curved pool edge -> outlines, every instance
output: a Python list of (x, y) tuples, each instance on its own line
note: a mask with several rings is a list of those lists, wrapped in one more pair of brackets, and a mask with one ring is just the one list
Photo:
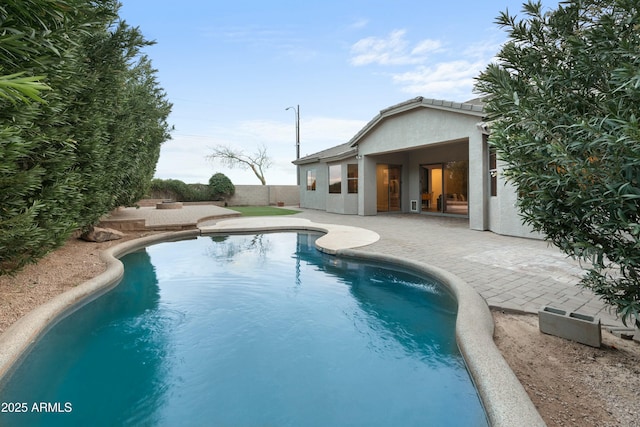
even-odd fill
[(371, 244), (379, 240), (380, 236), (373, 231), (358, 227), (320, 223), (315, 223), (307, 219), (284, 217), (246, 217), (224, 220), (210, 226), (200, 226), (203, 235), (212, 234), (264, 232), (289, 231), (313, 231), (325, 233), (315, 241), (317, 249), (325, 253), (334, 254), (338, 251), (347, 248), (354, 248)]
[(498, 427), (525, 426), (547, 426), (535, 407), (525, 390), (498, 349), (493, 339), (494, 323), (490, 310), (484, 299), (467, 283), (453, 274), (443, 269), (420, 262), (384, 254), (367, 252), (355, 249), (343, 249), (336, 252), (337, 256), (349, 257), (397, 265), (431, 277), (442, 283), (452, 291), (458, 303), (458, 312), (456, 322), (456, 338), (458, 345), (479, 395), (491, 426)]
[(58, 322), (79, 308), (114, 288), (120, 281), (124, 272), (124, 267), (119, 258), (127, 254), (143, 248), (152, 244), (185, 239), (200, 236), (199, 229), (157, 234), (127, 241), (106, 249), (100, 252), (100, 257), (107, 264), (104, 272), (58, 295), (24, 315), (4, 331), (0, 336), (0, 387), (35, 343), (41, 337)]
[(202, 226), (197, 229), (156, 234), (126, 241), (101, 251), (100, 256), (106, 265), (105, 271), (99, 275), (80, 284), (58, 295), (24, 315), (4, 331), (0, 336), (0, 388), (36, 341), (58, 322), (82, 306), (97, 298), (115, 287), (123, 276), (124, 268), (119, 258), (127, 254), (153, 244), (186, 239), (204, 235), (234, 233), (289, 231), (313, 231), (326, 233), (316, 241), (316, 247), (323, 252), (333, 254), (340, 248), (361, 246), (373, 243), (379, 239), (379, 235), (372, 231), (348, 226), (313, 223), (307, 219), (274, 217), (248, 217), (223, 220), (211, 226)]
[(511, 426), (515, 425), (544, 426), (544, 422), (519, 381), (493, 342), (493, 321), (489, 308), (480, 295), (461, 279), (445, 270), (419, 262), (355, 249), (373, 243), (379, 239), (378, 233), (355, 227), (314, 223), (305, 219), (262, 217), (262, 220), (236, 219), (222, 221), (213, 226), (204, 226), (199, 229), (158, 234), (124, 242), (103, 251), (100, 256), (107, 263), (105, 272), (57, 296), (23, 316), (0, 335), (0, 386), (35, 342), (59, 321), (80, 307), (107, 292), (118, 284), (124, 272), (124, 267), (118, 258), (153, 244), (193, 238), (201, 235), (274, 231), (315, 231), (327, 233), (316, 241), (316, 246), (323, 252), (339, 256), (359, 258), (395, 264), (427, 274), (445, 284), (454, 294), (458, 302), (458, 314), (456, 322), (456, 338), (489, 420), (491, 426)]

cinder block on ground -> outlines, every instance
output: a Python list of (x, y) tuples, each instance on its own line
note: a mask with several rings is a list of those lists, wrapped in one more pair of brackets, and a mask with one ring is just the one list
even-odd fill
[(539, 328), (541, 332), (571, 340), (577, 342), (594, 347), (600, 347), (602, 342), (600, 320), (590, 316), (572, 312), (567, 312), (563, 310), (546, 306), (539, 310)]

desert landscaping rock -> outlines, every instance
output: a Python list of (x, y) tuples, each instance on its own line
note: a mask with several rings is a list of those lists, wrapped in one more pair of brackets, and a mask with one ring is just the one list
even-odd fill
[(81, 239), (90, 242), (94, 242), (101, 243), (114, 240), (119, 240), (123, 238), (125, 234), (120, 231), (108, 228), (95, 227), (89, 231), (82, 234)]

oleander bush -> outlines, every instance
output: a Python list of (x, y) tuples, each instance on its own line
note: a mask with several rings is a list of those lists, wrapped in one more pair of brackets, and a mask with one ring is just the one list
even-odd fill
[(129, 26), (118, 17), (118, 0), (4, 0), (0, 8), (0, 274), (11, 273), (28, 263), (33, 262), (64, 242), (74, 230), (91, 228), (106, 213), (118, 206), (131, 204), (146, 194), (158, 160), (161, 144), (169, 138), (170, 127), (166, 121), (172, 107), (155, 77), (156, 71), (141, 50), (150, 44), (137, 28)]
[(206, 185), (202, 184), (188, 184), (180, 180), (174, 179), (153, 179), (150, 186), (149, 195), (152, 198), (159, 198), (182, 202), (189, 202), (206, 201), (210, 200), (208, 189)]
[(174, 179), (153, 179), (149, 188), (148, 197), (155, 199), (167, 199), (175, 201), (186, 202), (219, 201), (234, 194), (235, 188), (227, 176), (218, 172), (210, 178), (209, 184), (193, 183), (186, 183), (180, 180)]
[(570, 0), (560, 4), (556, 10), (544, 12), (540, 2), (529, 2), (523, 6), (524, 19), (518, 19), (506, 12), (497, 17), (497, 23), (508, 31), (509, 39), (496, 58), (478, 78), (476, 89), (486, 96), (486, 109), (490, 123), (489, 143), (494, 145), (504, 165), (504, 176), (516, 186), (519, 195), (518, 206), (524, 220), (567, 254), (585, 262), (588, 270), (581, 283), (614, 307), (625, 323), (632, 320), (640, 327), (640, 57), (640, 11), (637, 0)]

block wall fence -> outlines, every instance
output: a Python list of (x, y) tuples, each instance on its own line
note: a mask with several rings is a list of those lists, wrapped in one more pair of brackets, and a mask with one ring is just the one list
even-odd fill
[(299, 206), (300, 198), (299, 187), (295, 185), (235, 185), (235, 194), (226, 202), (231, 206), (255, 206), (276, 205), (283, 202), (285, 206)]
[[(299, 186), (295, 185), (235, 185), (235, 194), (226, 201), (227, 205), (232, 206), (258, 206), (277, 205), (281, 202), (285, 206), (299, 206), (300, 202)], [(163, 201), (163, 199), (143, 199), (136, 204), (139, 206), (154, 206), (158, 203)], [(223, 206), (225, 202), (184, 202), (184, 206), (202, 204), (213, 204)]]

